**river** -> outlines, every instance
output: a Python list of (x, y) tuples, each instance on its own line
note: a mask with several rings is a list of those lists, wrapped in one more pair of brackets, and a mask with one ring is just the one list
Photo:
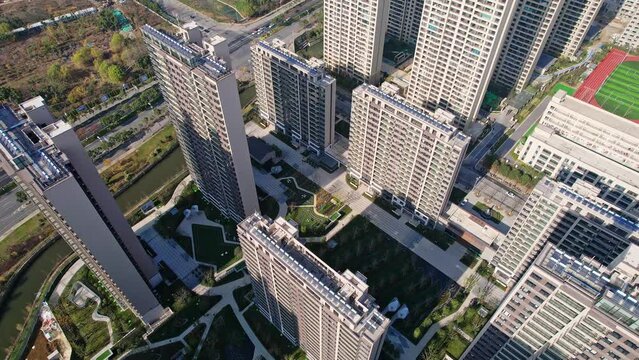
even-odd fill
[(126, 213), (133, 207), (145, 198), (159, 189), (168, 183), (178, 174), (182, 172), (187, 167), (180, 148), (178, 147), (169, 155), (136, 182), (119, 195), (116, 200), (121, 209)]
[(60, 238), (45, 250), (32, 262), (30, 266), (22, 271), (6, 303), (0, 310), (0, 349), (4, 350), (12, 344), (12, 339), (16, 337), (20, 333), (17, 329), (18, 325), (24, 324), (26, 317), (25, 307), (33, 302), (39, 290), (57, 262), (63, 258), (69, 255), (72, 251), (65, 241)]

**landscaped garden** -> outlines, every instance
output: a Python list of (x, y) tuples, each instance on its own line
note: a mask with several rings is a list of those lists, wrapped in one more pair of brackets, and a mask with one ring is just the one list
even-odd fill
[(244, 331), (230, 306), (225, 306), (215, 317), (212, 323), (206, 338), (205, 339), (199, 357), (201, 359), (236, 360), (250, 360), (253, 358), (254, 346)]
[(184, 350), (184, 346), (182, 342), (177, 342), (166, 345), (145, 351), (138, 353), (126, 356), (125, 359), (128, 360), (168, 360), (175, 359), (177, 353)]
[(340, 272), (345, 270), (358, 271), (366, 276), (370, 291), (380, 307), (384, 307), (395, 297), (411, 311), (406, 319), (395, 321), (394, 326), (408, 338), (416, 342), (423, 335), (415, 336), (415, 331), (440, 301), (441, 297), (448, 293), (455, 293), (459, 286), (435, 268), (393, 239), (363, 217), (357, 216), (336, 235), (331, 239), (338, 244), (333, 250), (325, 243), (310, 243), (306, 245), (330, 266)]
[[(90, 357), (109, 343), (109, 335), (106, 323), (92, 320), (91, 316), (97, 304), (92, 301), (88, 301), (85, 307), (81, 308), (69, 300), (73, 285), (79, 281), (90, 289), (100, 297), (101, 302), (97, 312), (102, 315), (109, 317), (113, 333), (113, 343), (117, 342), (130, 332), (143, 327), (141, 322), (130, 309), (123, 310), (115, 301), (108, 290), (102, 285), (94, 274), (86, 267), (82, 267), (74, 276), (60, 298), (58, 305), (52, 308), (56, 317), (72, 346), (74, 353), (81, 357)], [(123, 352), (126, 348), (115, 348), (115, 352)]]
[[(454, 321), (445, 327), (439, 330), (429, 342), (422, 353), (423, 358), (428, 359), (443, 359), (446, 354), (455, 359), (459, 359), (470, 343), (462, 334), (464, 334), (472, 338), (476, 336), (484, 325), (490, 319), (491, 313), (490, 307), (485, 306), (477, 301), (467, 308), (462, 315), (458, 316)], [(485, 317), (480, 315), (480, 309), (483, 307), (486, 311)]]
[(300, 233), (302, 237), (313, 236), (323, 236), (331, 229), (338, 219), (350, 213), (351, 209), (338, 199), (286, 163), (280, 162), (283, 169), (277, 176), (280, 180), (287, 188), (287, 202), (289, 209), (287, 216), (287, 220), (292, 220), (299, 224)]
[(221, 296), (197, 296), (185, 287), (180, 281), (174, 283), (170, 287), (162, 284), (155, 289), (158, 291), (158, 298), (163, 306), (169, 306), (174, 312), (172, 316), (150, 334), (148, 338), (151, 342), (155, 342), (180, 335), (185, 330), (218, 302), (221, 300)]
[(136, 151), (125, 157), (116, 163), (111, 165), (101, 172), (101, 176), (109, 188), (112, 193), (117, 193), (138, 176), (161, 160), (168, 154), (176, 149), (178, 145), (173, 126), (167, 126), (137, 148)]
[(502, 221), (504, 217), (500, 212), (492, 208), (481, 202), (478, 202), (473, 205), (473, 210), (479, 213), (485, 218), (493, 222), (498, 223)]
[(217, 267), (218, 271), (227, 267), (242, 258), (240, 245), (224, 243), (224, 237), (223, 230), (218, 227), (205, 225), (193, 224), (192, 226), (195, 260), (214, 265)]
[(301, 350), (295, 346), (281, 334), (279, 330), (266, 319), (255, 306), (252, 306), (242, 314), (260, 341), (271, 355), (276, 359), (298, 359), (302, 360), (306, 358)]

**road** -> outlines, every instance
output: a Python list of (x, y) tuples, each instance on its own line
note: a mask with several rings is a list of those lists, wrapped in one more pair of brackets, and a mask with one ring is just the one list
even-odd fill
[(530, 127), (537, 122), (541, 118), (545, 111), (547, 106), (552, 98), (548, 96), (541, 101), (541, 102), (531, 113), (515, 130), (496, 152), (496, 155), (501, 158), (507, 155), (509, 160), (514, 161), (508, 154), (514, 146), (522, 137)]
[[(210, 33), (224, 36), (229, 42), (233, 64), (232, 69), (238, 69), (247, 65), (250, 55), (250, 46), (245, 46), (260, 36), (251, 34), (256, 30), (269, 24), (272, 20), (278, 16), (286, 13), (294, 8), (290, 15), (308, 10), (317, 7), (321, 2), (321, 0), (295, 0), (288, 3), (274, 11), (262, 17), (235, 24), (218, 22), (198, 11), (184, 4), (177, 0), (158, 0), (158, 3), (169, 13), (177, 18), (182, 22), (191, 21), (195, 21), (206, 30)], [(295, 23), (283, 28), (280, 32), (285, 32), (287, 28), (291, 27), (295, 28), (300, 25)]]
[(33, 203), (23, 204), (16, 201), (16, 194), (19, 189), (15, 189), (10, 192), (0, 197), (0, 238), (8, 230), (28, 215), (37, 209)]

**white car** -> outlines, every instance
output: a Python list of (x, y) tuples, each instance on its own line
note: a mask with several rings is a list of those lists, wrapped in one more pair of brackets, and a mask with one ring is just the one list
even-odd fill
[(515, 198), (515, 195), (511, 192), (507, 192), (507, 195), (512, 198)]

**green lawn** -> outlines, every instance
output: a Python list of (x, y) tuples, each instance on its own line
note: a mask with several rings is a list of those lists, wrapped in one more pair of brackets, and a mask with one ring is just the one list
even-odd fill
[(194, 251), (196, 260), (212, 264), (217, 266), (218, 270), (223, 269), (238, 260), (242, 257), (241, 248), (237, 245), (224, 243), (223, 232), (221, 228), (212, 226), (193, 224), (192, 226), (194, 247)]
[[(224, 4), (216, 0), (178, 0), (181, 2), (195, 9), (216, 20), (216, 21), (233, 23), (241, 20), (243, 15), (240, 14), (227, 5)], [(236, 6), (239, 1), (247, 2), (245, 0), (226, 0), (225, 2)], [(239, 11), (243, 11), (241, 9), (236, 7)]]
[(334, 249), (329, 248), (326, 243), (310, 243), (306, 245), (330, 266), (340, 272), (349, 269), (354, 272), (359, 271), (367, 277), (370, 291), (382, 308), (386, 306), (394, 297), (398, 297), (401, 303), (405, 304), (410, 308), (410, 313), (406, 319), (396, 321), (394, 326), (406, 336), (412, 339), (414, 330), (431, 311), (438, 302), (443, 290), (449, 288), (454, 290), (458, 287), (453, 281), (375, 226), (363, 217), (357, 216), (332, 239), (338, 243)]
[(105, 360), (112, 356), (113, 355), (112, 351), (109, 349), (107, 349), (107, 350), (100, 354), (96, 359), (97, 360)]
[(320, 59), (324, 58), (323, 57), (323, 51), (324, 47), (323, 45), (323, 41), (319, 41), (314, 44), (302, 50), (298, 51), (298, 54), (303, 57), (307, 59), (314, 57)]
[(554, 95), (557, 91), (562, 90), (564, 90), (568, 95), (572, 96), (576, 91), (576, 89), (566, 84), (562, 83), (558, 83), (552, 88), (551, 93), (551, 95)]
[(240, 103), (243, 109), (244, 108), (256, 98), (256, 91), (255, 84), (252, 84), (239, 91)]
[(235, 316), (230, 306), (226, 306), (216, 315), (202, 347), (199, 359), (239, 360), (251, 360), (253, 356), (254, 347), (250, 340), (244, 332), (239, 322)]
[(278, 329), (269, 322), (259, 311), (255, 305), (246, 310), (243, 314), (250, 327), (271, 355), (276, 359), (284, 359), (297, 353), (300, 350), (295, 346), (285, 337), (280, 333)]
[(293, 220), (298, 223), (301, 236), (321, 236), (326, 234), (326, 227), (329, 222), (329, 220), (316, 214), (310, 206), (304, 207), (291, 207), (286, 217), (289, 220)]
[(253, 296), (252, 291), (252, 286), (251, 284), (238, 288), (233, 291), (233, 295), (235, 300), (238, 305), (239, 309), (242, 310), (250, 305)]
[(167, 360), (174, 359), (178, 352), (183, 350), (184, 346), (181, 342), (171, 344), (156, 348), (143, 352), (131, 355), (124, 358), (127, 360)]
[(612, 73), (594, 97), (602, 108), (617, 115), (634, 120), (639, 120), (639, 62), (624, 62), (618, 66), (616, 70)]
[(500, 212), (491, 208), (490, 208), (485, 204), (481, 202), (477, 202), (474, 206), (473, 204), (473, 210), (487, 215), (492, 222), (498, 223), (502, 221), (504, 217)]
[(148, 338), (152, 343), (179, 335), (204, 314), (208, 310), (221, 300), (221, 296), (208, 297), (210, 296), (197, 296), (184, 287), (180, 282), (176, 282), (171, 286), (161, 285), (156, 288), (158, 292), (158, 298), (163, 306), (170, 306), (174, 313), (169, 319), (151, 333)]
[(0, 241), (0, 274), (3, 274), (18, 262), (31, 250), (37, 246), (42, 241), (54, 233), (54, 229), (41, 213), (37, 214), (22, 224)]

